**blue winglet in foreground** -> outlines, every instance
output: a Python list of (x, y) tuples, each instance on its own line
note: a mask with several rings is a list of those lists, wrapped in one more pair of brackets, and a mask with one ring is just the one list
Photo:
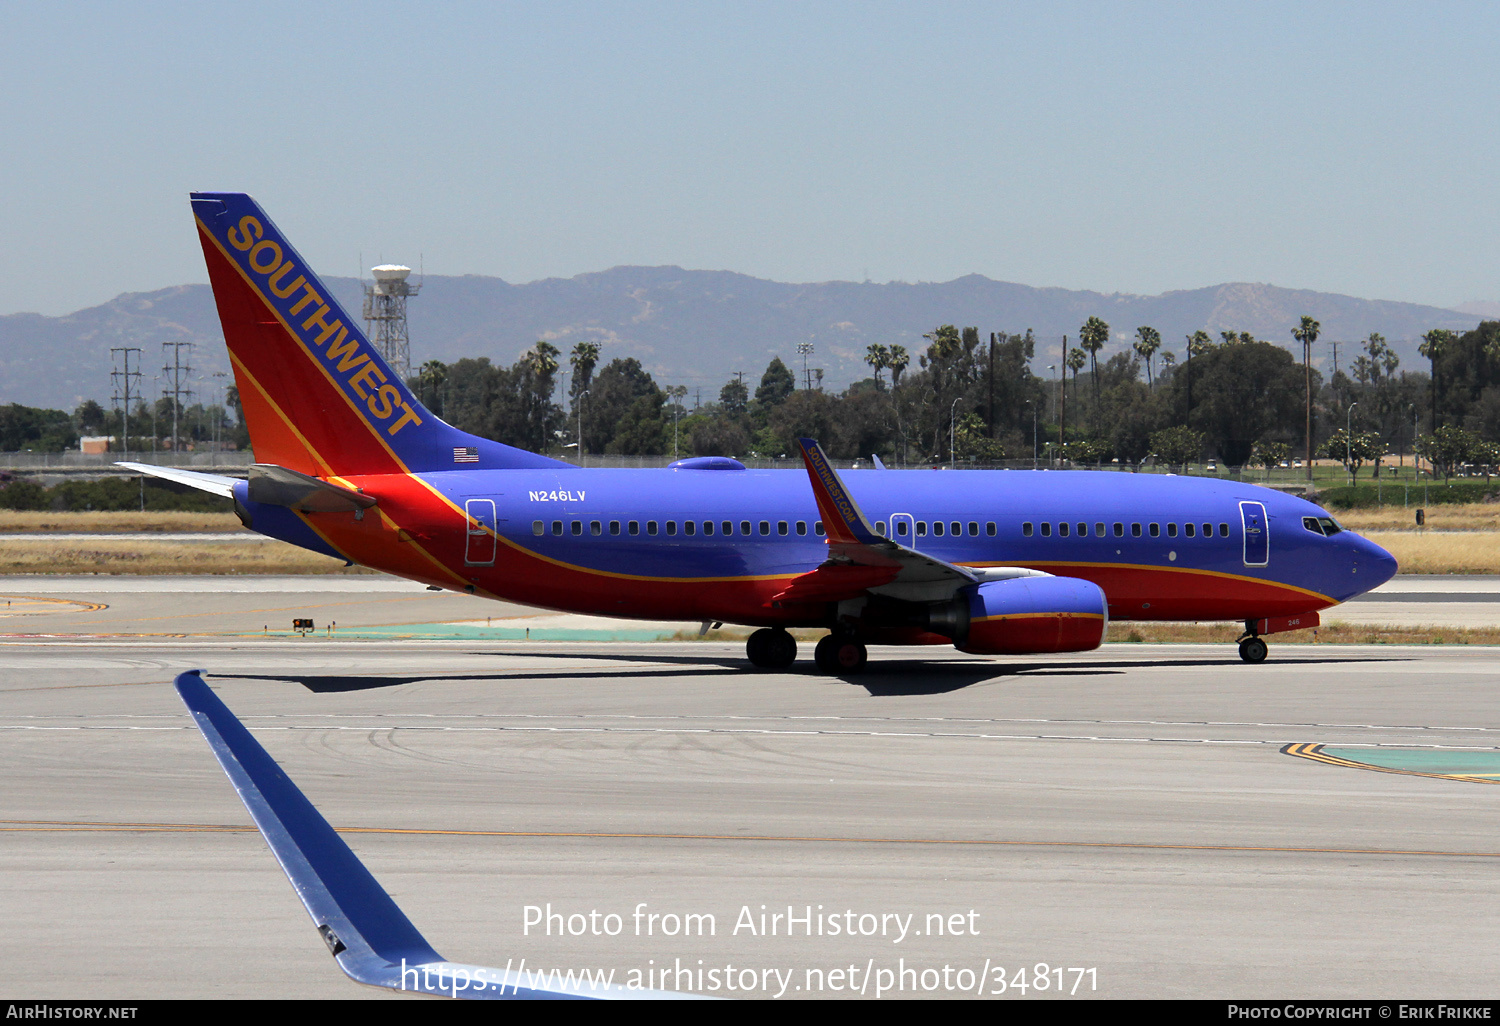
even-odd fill
[(550, 979), (540, 980), (524, 972), (447, 962), (428, 943), (331, 826), (203, 680), (198, 670), (178, 675), (175, 686), (343, 972), (358, 983), (400, 991), (472, 999), (579, 999), (686, 998), (694, 995)]

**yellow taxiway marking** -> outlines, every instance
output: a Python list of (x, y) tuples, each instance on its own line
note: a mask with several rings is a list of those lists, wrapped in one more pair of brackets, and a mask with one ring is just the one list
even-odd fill
[[(794, 835), (747, 835), (617, 832), (498, 831), (365, 827), (334, 828), (339, 834), (409, 835), (506, 838), (621, 839), (906, 845), (943, 845), (993, 847), (1028, 847), (1163, 851), (1241, 852), (1348, 855), (1500, 858), (1500, 851), (1451, 851), (1420, 849), (1364, 848), (1301, 846), (1181, 844), (1098, 841), (909, 838)], [(0, 832), (188, 832), (257, 833), (257, 828), (247, 825), (19, 820), (0, 820)]]
[(70, 612), (91, 612), (108, 608), (106, 604), (77, 600), (30, 596), (0, 595), (0, 616), (31, 615), (39, 613)]

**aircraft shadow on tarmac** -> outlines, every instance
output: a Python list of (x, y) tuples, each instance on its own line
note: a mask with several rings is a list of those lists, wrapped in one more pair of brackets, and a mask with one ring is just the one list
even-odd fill
[[(1245, 665), (1235, 655), (1209, 657), (1145, 659), (1098, 662), (1029, 662), (886, 660), (871, 662), (858, 673), (830, 678), (806, 663), (784, 672), (863, 687), (873, 698), (951, 693), (981, 684), (1040, 677), (1092, 677), (1123, 674), (1132, 669), (1203, 667), (1234, 667), (1245, 673), (1260, 672), (1265, 668)], [(315, 693), (339, 693), (386, 688), (421, 682), (557, 680), (621, 680), (700, 677), (752, 677), (743, 658), (715, 655), (695, 656), (600, 653), (546, 653), (527, 651), (483, 653), (495, 655), (650, 664), (631, 669), (543, 671), (533, 669), (499, 673), (468, 673), (420, 675), (214, 674), (222, 678), (296, 683)], [(1333, 655), (1276, 659), (1275, 665), (1312, 665), (1342, 663), (1408, 662), (1408, 657)]]

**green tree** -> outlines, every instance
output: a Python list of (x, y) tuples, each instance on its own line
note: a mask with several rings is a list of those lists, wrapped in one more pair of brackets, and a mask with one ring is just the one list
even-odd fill
[(867, 348), (866, 355), (864, 361), (872, 367), (876, 384), (880, 385), (882, 370), (889, 366), (890, 351), (884, 344), (872, 343)]
[(1109, 325), (1096, 316), (1090, 316), (1080, 330), (1080, 347), (1088, 353), (1094, 385), (1095, 399), (1095, 426), (1097, 431), (1099, 427), (1098, 421), (1099, 411), (1099, 388), (1097, 355), (1108, 341), (1110, 333)]
[(1312, 375), (1310, 363), (1311, 348), (1318, 338), (1321, 324), (1310, 316), (1303, 314), (1298, 328), (1292, 330), (1293, 338), (1302, 343), (1304, 358), (1303, 362), (1305, 385), (1305, 431), (1306, 465), (1308, 481), (1312, 481), (1312, 449), (1313, 441), (1312, 418)]
[(1248, 463), (1255, 442), (1295, 422), (1295, 403), (1299, 382), (1294, 359), (1286, 349), (1263, 341), (1217, 347), (1198, 356), (1194, 373), (1198, 401), (1186, 418), (1190, 426), (1203, 432), (1209, 445), (1227, 465), (1239, 467)]
[(1439, 401), (1438, 374), (1438, 360), (1452, 349), (1457, 339), (1454, 332), (1446, 329), (1433, 329), (1422, 336), (1423, 340), (1418, 347), (1420, 355), (1429, 359), (1431, 367), (1430, 377), (1432, 390), (1430, 430), (1435, 430), (1437, 426)]
[(572, 380), (569, 387), (570, 406), (576, 411), (579, 399), (584, 393), (590, 391), (593, 373), (601, 352), (600, 344), (592, 341), (581, 341), (575, 345), (569, 358), (573, 371)]
[(754, 397), (757, 420), (763, 425), (771, 410), (785, 402), (795, 390), (795, 377), (778, 355), (771, 360), (761, 378)]
[(1133, 345), (1134, 350), (1146, 361), (1148, 376), (1148, 387), (1154, 387), (1153, 363), (1155, 354), (1161, 348), (1161, 335), (1155, 328), (1143, 325), (1136, 330), (1136, 341)]
[(1201, 458), (1204, 445), (1204, 435), (1185, 426), (1173, 426), (1153, 433), (1150, 440), (1152, 453), (1162, 462), (1169, 466), (1183, 467)]
[(1481, 440), (1465, 429), (1449, 425), (1443, 425), (1417, 441), (1415, 448), (1418, 454), (1432, 464), (1434, 473), (1440, 473), (1446, 481), (1459, 465), (1472, 461), (1474, 453)]
[(671, 430), (664, 411), (665, 394), (635, 358), (617, 358), (595, 373), (585, 407), (584, 438), (589, 452), (605, 452), (630, 455), (659, 454), (664, 451)]
[(1370, 431), (1349, 433), (1343, 427), (1332, 433), (1319, 450), (1320, 458), (1337, 460), (1343, 465), (1352, 478), (1356, 477), (1358, 469), (1367, 462), (1375, 461), (1378, 470), (1378, 461), (1385, 451), (1377, 432)]
[(908, 366), (910, 357), (904, 346), (894, 344), (889, 347), (888, 361), (886, 365), (892, 372), (892, 388), (898, 387), (900, 383), (900, 378)]

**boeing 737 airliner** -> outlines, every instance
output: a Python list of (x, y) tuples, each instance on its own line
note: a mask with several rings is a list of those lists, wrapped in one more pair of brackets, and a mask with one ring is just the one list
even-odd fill
[(746, 645), (751, 664), (785, 668), (797, 657), (789, 627), (828, 628), (814, 659), (829, 674), (855, 673), (866, 663), (866, 644), (949, 644), (975, 654), (1034, 654), (1091, 650), (1103, 641), (1109, 620), (1242, 620), (1241, 657), (1251, 663), (1266, 658), (1264, 635), (1318, 625), (1318, 611), (1374, 588), (1395, 574), (1395, 559), (1308, 501), (1237, 481), (1087, 472), (862, 470), (839, 475), (812, 438), (801, 442), (807, 474), (749, 470), (731, 458), (696, 458), (649, 470), (585, 469), (459, 431), (425, 410), (255, 202), (244, 194), (200, 193), (191, 201), (255, 455), (248, 481), (136, 464), (125, 466), (232, 498), (241, 521), (253, 530), (309, 549), (442, 588), (548, 608), (617, 617), (724, 622), (760, 627)]

